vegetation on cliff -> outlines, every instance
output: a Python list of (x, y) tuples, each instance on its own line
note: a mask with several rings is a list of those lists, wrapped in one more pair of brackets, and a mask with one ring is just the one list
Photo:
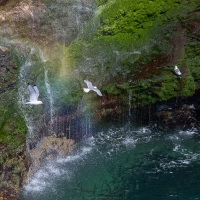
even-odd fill
[[(134, 105), (143, 105), (173, 98), (179, 96), (190, 96), (194, 94), (195, 90), (199, 88), (199, 69), (199, 48), (198, 41), (199, 30), (194, 32), (196, 25), (192, 24), (192, 20), (198, 20), (199, 16), (197, 11), (199, 7), (198, 1), (189, 1), (185, 0), (181, 1), (173, 0), (168, 1), (162, 0), (157, 1), (141, 0), (134, 1), (122, 0), (111, 1), (101, 0), (97, 0), (97, 8), (95, 17), (88, 23), (83, 32), (71, 45), (69, 50), (73, 55), (71, 60), (72, 64), (82, 77), (90, 79), (100, 86), (104, 93), (110, 96), (121, 96), (127, 105), (128, 103), (128, 98), (123, 98), (131, 92)], [(178, 65), (183, 75), (181, 78), (176, 76), (173, 72), (173, 65)]]
[(6, 48), (1, 46), (0, 55), (1, 66), (0, 67), (1, 74), (0, 79), (1, 79), (0, 90), (1, 103), (0, 106), (1, 117), (0, 118), (0, 171), (1, 175), (0, 182), (0, 197), (4, 199), (7, 188), (10, 190), (8, 197), (13, 194), (16, 199), (16, 191), (20, 191), (19, 190), (22, 184), (26, 177), (28, 166), (29, 168), (29, 161), (26, 148), (26, 135), (27, 129), (26, 124), (18, 108), (18, 92), (17, 88), (18, 74), (18, 69), (16, 61), (11, 52)]

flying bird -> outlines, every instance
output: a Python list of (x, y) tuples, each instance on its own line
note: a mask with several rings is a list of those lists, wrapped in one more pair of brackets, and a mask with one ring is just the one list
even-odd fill
[(44, 103), (42, 101), (38, 101), (39, 93), (39, 91), (36, 85), (33, 86), (29, 84), (28, 87), (30, 94), (30, 98), (29, 102), (24, 103), (27, 104), (37, 105), (42, 104)]
[(174, 66), (174, 73), (179, 76), (183, 75), (182, 74), (178, 67), (176, 66)]
[(92, 90), (98, 94), (100, 96), (102, 96), (102, 94), (100, 90), (95, 86), (93, 86), (91, 82), (87, 80), (84, 80), (84, 81), (87, 85), (88, 88), (83, 88), (86, 93), (87, 93), (91, 90)]

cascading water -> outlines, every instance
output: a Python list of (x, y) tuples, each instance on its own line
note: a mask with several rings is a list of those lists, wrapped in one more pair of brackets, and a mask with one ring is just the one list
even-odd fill
[(19, 93), (19, 108), (21, 109), (24, 119), (25, 119), (28, 130), (27, 138), (31, 138), (33, 137), (34, 129), (33, 121), (31, 115), (27, 112), (25, 110), (24, 104), (29, 101), (29, 94), (27, 88), (28, 88), (27, 77), (28, 72), (32, 64), (31, 55), (33, 53), (33, 49), (31, 49), (30, 54), (25, 61), (20, 67), (19, 80), (18, 95)]
[(128, 109), (129, 123), (130, 123), (131, 116), (132, 102), (131, 104), (132, 98), (132, 94), (131, 90), (128, 94)]
[[(53, 121), (54, 108), (53, 103), (53, 97), (51, 88), (49, 80), (49, 74), (48, 69), (46, 65), (47, 59), (45, 59), (45, 57), (41, 49), (39, 47), (38, 50), (39, 56), (43, 64), (44, 70), (44, 82), (46, 89), (47, 93), (47, 97), (49, 101), (49, 105), (48, 108), (46, 108), (45, 116), (49, 116), (49, 117), (46, 117), (45, 121), (47, 121), (48, 123), (48, 127), (50, 132), (52, 131), (52, 126), (51, 128)], [(49, 110), (49, 112), (46, 111)], [(50, 116), (48, 115), (50, 114)], [(49, 118), (51, 119), (48, 119)], [(50, 121), (50, 124), (49, 122)]]
[(48, 71), (45, 67), (44, 65), (44, 71), (45, 77), (44, 75), (45, 79), (44, 77), (45, 84), (47, 91), (48, 96), (50, 105), (50, 121), (52, 125), (53, 117), (53, 99), (51, 91), (50, 84), (48, 78)]
[[(28, 126), (27, 140), (27, 144), (32, 145), (30, 144), (35, 144), (38, 142), (38, 138), (41, 131), (41, 129), (46, 129), (47, 124), (52, 124), (48, 122), (53, 120), (52, 119), (53, 107), (53, 102), (51, 92), (51, 90), (48, 79), (48, 73), (46, 67), (45, 69), (45, 64), (46, 60), (45, 60), (41, 50), (37, 48), (29, 48), (30, 52), (28, 53), (24, 62), (20, 67), (19, 80), (18, 95), (19, 93), (19, 106), (22, 112), (22, 114), (26, 122), (27, 128)], [(44, 111), (42, 105), (38, 106), (26, 105), (25, 103), (29, 101), (29, 97), (28, 84), (35, 84), (38, 86), (39, 90), (41, 89), (43, 91), (42, 95), (40, 91), (40, 93), (39, 99), (43, 99), (45, 103), (46, 108)], [(50, 119), (48, 118), (44, 120), (45, 116), (49, 116), (49, 114), (45, 113), (45, 110), (50, 110)], [(44, 78), (40, 75), (41, 71), (44, 71)], [(49, 107), (47, 108), (48, 103)], [(41, 66), (43, 65), (44, 67)]]

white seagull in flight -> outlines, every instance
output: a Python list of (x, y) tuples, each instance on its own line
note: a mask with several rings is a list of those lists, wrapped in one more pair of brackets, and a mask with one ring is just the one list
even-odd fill
[(36, 105), (43, 104), (43, 102), (42, 101), (38, 101), (39, 93), (39, 91), (36, 85), (33, 86), (29, 84), (28, 87), (30, 94), (30, 98), (29, 102), (28, 102), (24, 104), (29, 104)]
[(102, 96), (102, 94), (100, 90), (95, 86), (93, 86), (91, 82), (87, 80), (84, 80), (84, 81), (87, 85), (88, 88), (83, 88), (86, 93), (87, 93), (91, 90), (95, 91), (99, 96)]
[(176, 66), (174, 66), (174, 73), (179, 76), (183, 75), (182, 74), (178, 67)]

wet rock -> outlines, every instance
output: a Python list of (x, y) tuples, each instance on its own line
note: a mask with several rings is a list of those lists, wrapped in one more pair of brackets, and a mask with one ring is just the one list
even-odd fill
[(0, 111), (1, 115), (0, 116), (0, 175), (0, 198), (7, 199), (18, 199), (18, 194), (27, 174), (28, 169), (30, 165), (25, 143), (26, 127), (24, 120), (19, 112), (18, 107), (18, 101), (16, 101), (18, 98), (17, 88), (18, 72), (18, 68), (14, 57), (10, 49), (5, 46), (1, 45), (0, 48)]
[(53, 159), (57, 158), (56, 157), (65, 155), (70, 152), (70, 150), (74, 147), (75, 143), (75, 141), (74, 140), (65, 138), (66, 137), (60, 138), (56, 137), (56, 135), (52, 135), (50, 136), (44, 137), (37, 145), (34, 149), (29, 150), (29, 152), (31, 159), (31, 166), (28, 173), (28, 178), (32, 178), (31, 177), (39, 168), (39, 167), (47, 161)]
[(162, 124), (163, 125), (167, 128), (175, 128), (178, 126), (188, 128), (196, 127), (200, 127), (200, 122), (198, 118), (198, 116), (195, 110), (194, 106), (184, 104), (183, 106), (177, 109), (169, 110), (164, 110), (158, 111), (156, 115), (158, 124)]
[(3, 187), (1, 191), (0, 189), (0, 199), (3, 200), (19, 200), (20, 199), (19, 195), (15, 190), (8, 187)]
[(17, 1), (13, 0), (9, 0), (6, 5), (6, 0), (2, 0), (2, 9), (0, 15), (1, 28), (0, 33), (6, 35), (7, 38), (11, 37), (20, 38), (28, 38), (41, 45), (41, 44), (45, 45), (47, 44), (51, 45), (56, 41), (62, 42), (69, 45), (72, 40), (75, 39), (85, 23), (90, 19), (93, 11), (94, 5), (94, 1), (92, 0), (87, 1), (83, 0), (79, 1), (60, 1), (59, 3), (56, 1), (48, 1), (43, 0), (39, 1), (23, 0), (25, 1), (19, 0)]
[(7, 4), (9, 0), (0, 0), (0, 6), (5, 6)]
[(29, 159), (25, 145), (22, 145), (15, 149), (11, 149), (5, 145), (1, 145), (1, 149), (0, 151), (2, 162), (0, 168), (1, 175), (0, 182), (1, 182), (0, 189), (0, 199), (6, 199), (10, 200), (15, 199), (19, 199), (19, 198), (18, 194), (21, 187), (24, 183), (26, 179), (28, 170), (30, 165)]
[(172, 110), (172, 107), (169, 105), (164, 104), (157, 106), (157, 108), (158, 111), (163, 111)]

